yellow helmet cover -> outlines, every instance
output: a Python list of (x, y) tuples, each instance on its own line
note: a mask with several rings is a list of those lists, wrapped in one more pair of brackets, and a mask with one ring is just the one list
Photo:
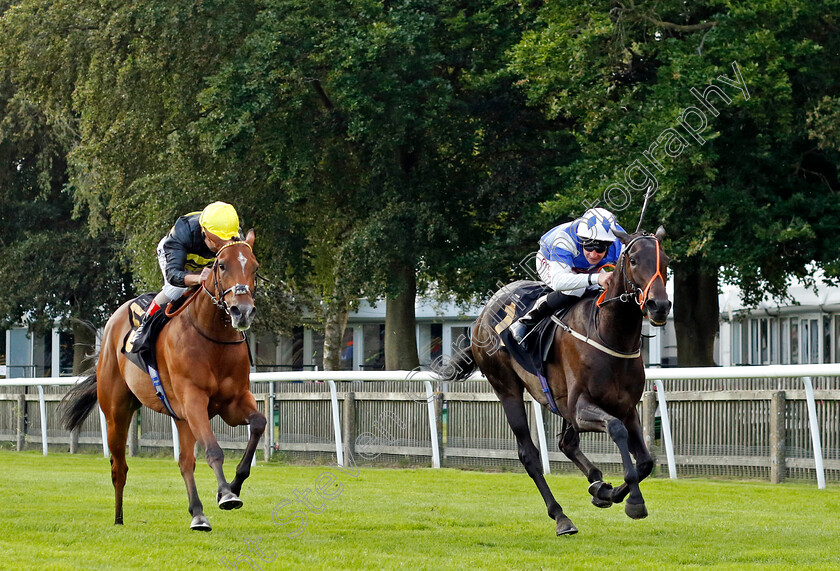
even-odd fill
[(234, 207), (227, 203), (218, 201), (210, 204), (204, 208), (199, 218), (199, 223), (201, 227), (225, 240), (229, 240), (239, 234), (239, 219), (236, 211)]

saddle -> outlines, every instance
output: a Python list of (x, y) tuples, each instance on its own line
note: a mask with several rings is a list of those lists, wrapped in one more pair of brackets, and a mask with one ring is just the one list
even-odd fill
[[(513, 338), (509, 329), (510, 325), (527, 312), (541, 296), (551, 292), (551, 287), (535, 281), (518, 287), (510, 292), (492, 319), (496, 330), (508, 352), (517, 363), (530, 373), (538, 377), (549, 402), (549, 407), (553, 412), (557, 413), (545, 376), (545, 363), (550, 359), (556, 330), (560, 325), (566, 315), (577, 302), (565, 307), (546, 317), (531, 329), (521, 345)], [(586, 292), (580, 299), (597, 296), (597, 292)]]

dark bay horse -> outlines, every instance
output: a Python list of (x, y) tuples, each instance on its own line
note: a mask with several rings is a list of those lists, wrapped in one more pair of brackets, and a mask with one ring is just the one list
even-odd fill
[[(636, 406), (642, 396), (645, 380), (643, 360), (639, 353), (643, 315), (647, 317), (652, 325), (663, 326), (671, 307), (665, 288), (666, 271), (669, 260), (661, 246), (664, 230), (661, 226), (655, 235), (644, 233), (627, 234), (615, 232), (624, 246), (607, 289), (600, 299), (584, 298), (567, 313), (564, 322), (575, 332), (582, 334), (583, 340), (558, 326), (546, 370), (546, 377), (563, 422), (559, 449), (588, 477), (593, 505), (606, 508), (627, 498), (625, 511), (630, 518), (646, 518), (647, 510), (638, 483), (651, 473), (653, 462), (645, 444)], [(498, 342), (494, 319), (500, 307), (509, 302), (509, 295), (521, 282), (516, 282), (501, 289), (490, 299), (475, 324), (470, 348), (457, 356), (449, 370), (456, 371), (454, 379), (466, 378), (477, 366), (487, 378), (500, 400), (517, 442), (519, 458), (542, 495), (550, 517), (555, 520), (557, 535), (573, 534), (578, 531), (553, 496), (543, 476), (539, 453), (530, 436), (523, 396), (523, 389), (544, 406), (549, 404), (538, 378), (524, 370)], [(580, 451), (580, 432), (607, 432), (618, 447), (624, 469), (624, 483), (615, 488), (604, 482), (602, 472)], [(589, 338), (598, 345), (589, 344), (585, 338)]]
[[(210, 276), (203, 284), (186, 310), (176, 314), (162, 330), (156, 342), (157, 362), (161, 381), (175, 413), (180, 445), (179, 467), (187, 489), (192, 530), (207, 531), (211, 528), (198, 495), (194, 478), (195, 460), (194, 447), (197, 441), (205, 451), (206, 460), (215, 473), (218, 483), (217, 501), (220, 508), (228, 510), (241, 507), (239, 496), (243, 482), (249, 476), (251, 463), (267, 420), (257, 409), (255, 398), (250, 391), (248, 348), (242, 332), (250, 327), (255, 311), (253, 295), (258, 264), (252, 252), (254, 233), (251, 229), (243, 241), (234, 241), (220, 247)], [(62, 423), (69, 430), (79, 427), (98, 401), (107, 421), (108, 443), (110, 449), (112, 481), (115, 489), (115, 524), (123, 524), (123, 493), (128, 469), (125, 456), (129, 424), (134, 412), (142, 406), (167, 414), (156, 393), (149, 375), (127, 360), (121, 349), (129, 328), (129, 305), (127, 301), (112, 315), (106, 324), (95, 374), (89, 376), (70, 391), (62, 402)], [(237, 466), (235, 478), (228, 484), (223, 472), (224, 454), (211, 429), (210, 420), (217, 414), (230, 426), (250, 424), (250, 436), (244, 456)]]

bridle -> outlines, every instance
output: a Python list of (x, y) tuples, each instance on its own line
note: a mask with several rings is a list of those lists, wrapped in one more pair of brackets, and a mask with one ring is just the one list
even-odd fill
[(213, 304), (225, 313), (228, 319), (230, 319), (230, 305), (225, 299), (228, 294), (232, 292), (234, 296), (251, 294), (250, 286), (247, 284), (237, 283), (224, 291), (219, 278), (219, 258), (221, 253), (227, 248), (238, 245), (243, 245), (252, 250), (251, 245), (245, 241), (233, 241), (221, 247), (216, 253), (216, 258), (213, 267), (213, 293), (207, 286), (207, 280), (203, 281), (201, 289), (210, 297)]
[[(661, 250), (658, 238), (651, 234), (645, 233), (634, 238), (623, 248), (616, 265), (622, 268), (622, 276), (624, 279), (624, 286), (625, 292), (615, 297), (608, 299), (604, 299), (608, 290), (604, 290), (596, 303), (599, 308), (605, 303), (616, 301), (625, 302), (634, 302), (638, 304), (641, 311), (646, 315), (645, 305), (651, 288), (658, 278), (665, 286), (665, 279), (661, 271)], [(625, 258), (634, 244), (643, 239), (652, 239), (656, 241), (656, 271), (643, 288), (639, 286), (628, 277), (625, 268)]]

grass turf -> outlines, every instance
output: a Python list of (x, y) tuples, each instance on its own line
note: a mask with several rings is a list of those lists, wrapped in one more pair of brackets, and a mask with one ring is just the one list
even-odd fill
[[(215, 479), (206, 463), (198, 465), (195, 476), (213, 532), (190, 532), (185, 489), (176, 462), (163, 458), (130, 458), (125, 500), (125, 526), (113, 526), (113, 495), (108, 460), (100, 456), (1, 452), (6, 492), (0, 516), (0, 568), (7, 569), (304, 569), (696, 569), (840, 569), (840, 486), (818, 490), (814, 484), (788, 483), (781, 485), (736, 481), (646, 479), (642, 486), (650, 515), (646, 520), (629, 520), (620, 506), (600, 510), (591, 505), (583, 476), (548, 475), (548, 484), (581, 533), (559, 538), (531, 479), (520, 473), (484, 473), (453, 470), (360, 468), (346, 473), (334, 468), (260, 463), (243, 488), (244, 508), (227, 513), (215, 505)], [(227, 473), (232, 477), (233, 463), (229, 458)], [(295, 498), (310, 502), (309, 509)]]

